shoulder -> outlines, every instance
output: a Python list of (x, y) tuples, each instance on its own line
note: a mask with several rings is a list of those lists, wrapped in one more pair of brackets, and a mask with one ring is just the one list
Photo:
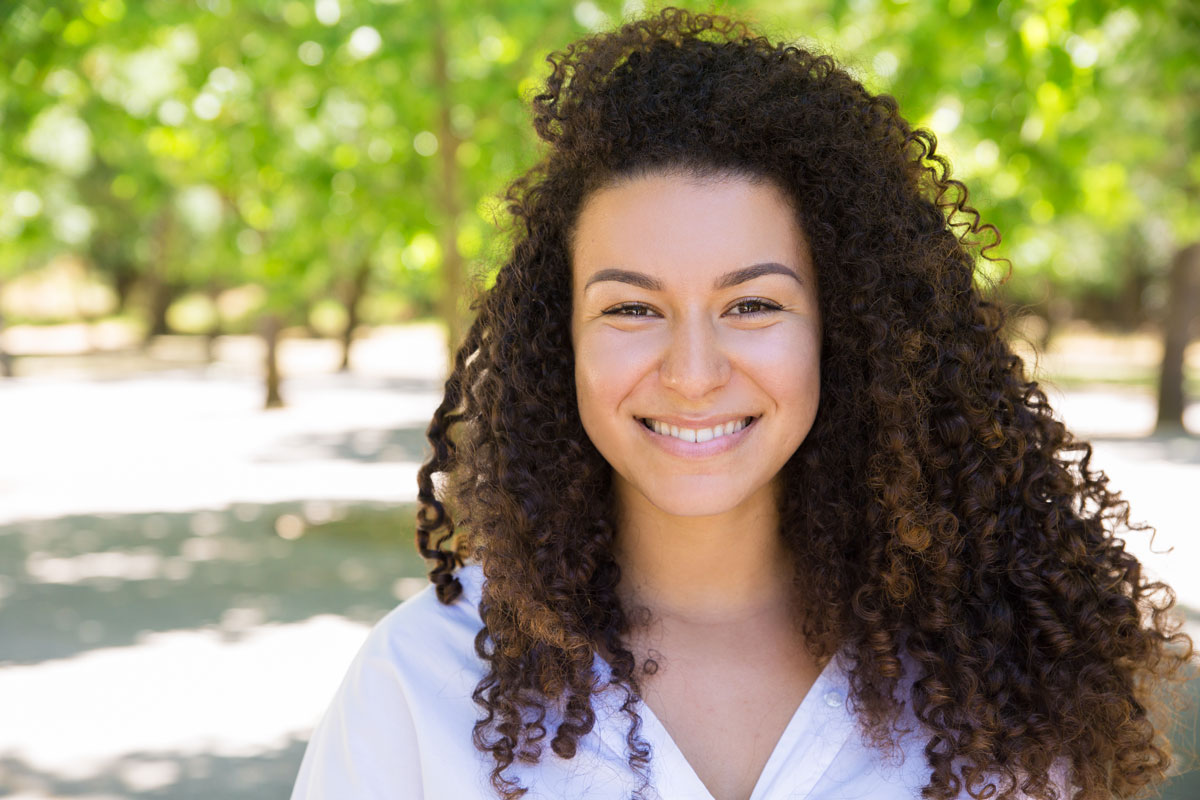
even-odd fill
[(446, 604), (439, 600), (432, 585), (427, 586), (395, 608), (373, 627), (358, 657), (358, 662), (372, 662), (376, 668), (387, 665), (402, 684), (445, 672), (452, 665), (472, 671), (479, 665), (474, 646), (475, 637), (483, 625), (478, 609), (483, 575), (478, 565), (466, 565), (456, 572), (464, 591), (452, 603)]
[(336, 704), (371, 714), (383, 713), (389, 706), (393, 714), (411, 717), (418, 730), (423, 732), (435, 723), (454, 717), (458, 722), (473, 726), (475, 711), (470, 695), (486, 670), (474, 647), (475, 637), (483, 625), (478, 609), (482, 580), (480, 567), (467, 565), (456, 572), (464, 591), (451, 604), (441, 603), (432, 584), (426, 587), (391, 611), (373, 627), (346, 674)]
[(470, 733), (476, 717), (471, 692), (483, 673), (482, 662), (475, 654), (474, 637), (483, 624), (478, 614), (480, 574), (476, 566), (458, 570), (464, 593), (451, 604), (440, 603), (431, 585), (397, 607), (375, 625), (352, 662), (331, 703), (308, 744), (292, 795), (293, 800), (339, 800), (343, 798), (410, 798), (478, 795), (481, 784), (466, 769), (448, 773), (438, 767), (449, 752), (461, 761), (472, 756)]

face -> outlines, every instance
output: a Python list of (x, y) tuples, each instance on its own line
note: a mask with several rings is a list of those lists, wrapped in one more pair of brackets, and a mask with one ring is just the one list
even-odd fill
[(706, 516), (757, 507), (774, 493), (779, 471), (810, 431), (819, 403), (820, 325), (814, 271), (807, 241), (785, 196), (773, 184), (734, 177), (702, 179), (665, 173), (626, 180), (595, 192), (585, 202), (578, 219), (571, 252), (573, 279), (572, 331), (579, 412), (587, 435), (613, 468), (618, 503), (650, 503), (669, 515)]

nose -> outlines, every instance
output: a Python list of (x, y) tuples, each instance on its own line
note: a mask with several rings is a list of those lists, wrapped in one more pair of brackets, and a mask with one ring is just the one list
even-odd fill
[(673, 326), (659, 370), (662, 383), (685, 397), (699, 399), (728, 382), (732, 371), (730, 361), (720, 340), (719, 332), (707, 315), (698, 314), (681, 320)]

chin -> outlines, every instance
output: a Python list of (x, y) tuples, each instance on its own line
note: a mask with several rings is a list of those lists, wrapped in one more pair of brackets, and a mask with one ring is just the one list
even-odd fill
[(669, 491), (643, 492), (652, 505), (664, 513), (682, 517), (698, 517), (713, 516), (733, 511), (749, 499), (748, 495), (693, 486), (684, 491)]
[(717, 516), (732, 510), (735, 506), (728, 504), (716, 505), (712, 504), (706, 505), (676, 505), (655, 503), (656, 507), (660, 509), (663, 513), (678, 517), (696, 517), (696, 518)]

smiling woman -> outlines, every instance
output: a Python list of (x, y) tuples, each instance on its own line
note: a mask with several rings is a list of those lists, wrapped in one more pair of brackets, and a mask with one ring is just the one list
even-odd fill
[(543, 161), (508, 190), (516, 241), (460, 350), (428, 432), (433, 454), (419, 472), (418, 544), (433, 583), (377, 625), (309, 745), (294, 800), (374, 798), (654, 798), (694, 800), (1133, 797), (1161, 782), (1170, 764), (1161, 690), (1191, 662), (1192, 644), (1170, 616), (1171, 589), (1147, 580), (1123, 543), (1130, 510), (1089, 465), (1091, 448), (1064, 429), (1001, 335), (1005, 313), (976, 283), (979, 219), (928, 132), (911, 128), (890, 96), (872, 95), (829, 58), (765, 39), (732, 20), (669, 9), (552, 54), (553, 73), (533, 103), (535, 129), (548, 145)]

